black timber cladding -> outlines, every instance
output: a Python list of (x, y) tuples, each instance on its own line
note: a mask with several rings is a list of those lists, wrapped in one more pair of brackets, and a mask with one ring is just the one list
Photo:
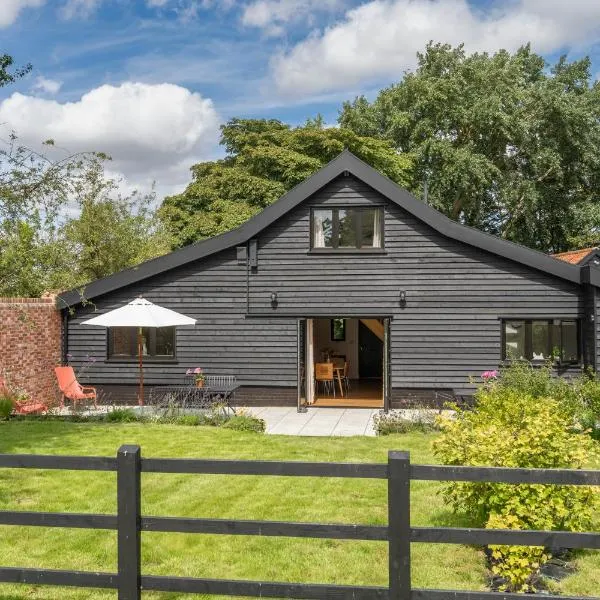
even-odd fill
[[(582, 281), (581, 271), (579, 267), (455, 222), (419, 200), (345, 149), (333, 160), (306, 180), (295, 187), (276, 202), (238, 228), (226, 233), (186, 247), (88, 284), (85, 288), (85, 298), (90, 299), (194, 261), (246, 242), (340, 175), (351, 173), (377, 191), (390, 201), (404, 209), (440, 233), (450, 238), (546, 272), (560, 278), (578, 283)], [(60, 295), (59, 302), (61, 307), (72, 306), (82, 301), (79, 288)]]
[[(181, 383), (184, 369), (198, 364), (212, 374), (236, 374), (242, 384), (266, 387), (297, 385), (297, 316), (391, 316), (392, 384), (394, 388), (443, 388), (469, 393), (468, 378), (497, 366), (501, 355), (501, 318), (582, 318), (591, 309), (592, 297), (582, 294), (582, 286), (446, 237), (353, 176), (340, 176), (306, 201), (265, 229), (258, 237), (257, 267), (248, 275), (250, 299), (246, 315), (246, 265), (239, 262), (236, 247), (184, 265), (94, 299), (94, 305), (76, 308), (69, 326), (69, 350), (84, 373), (84, 380), (98, 384), (137, 382), (136, 364), (104, 361), (106, 350), (106, 331), (79, 325), (96, 308), (103, 312), (119, 306), (140, 294), (155, 302), (198, 319), (197, 327), (177, 329), (177, 363), (146, 364), (146, 380), (149, 385)], [(361, 206), (385, 206), (385, 254), (309, 254), (310, 207), (337, 204)], [(399, 291), (406, 291), (406, 307), (399, 307)], [(100, 359), (86, 368), (85, 353)], [(277, 309), (271, 307), (271, 292), (278, 293)]]

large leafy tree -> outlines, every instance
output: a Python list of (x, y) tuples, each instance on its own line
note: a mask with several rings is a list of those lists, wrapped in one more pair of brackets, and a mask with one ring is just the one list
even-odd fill
[(411, 188), (423, 196), (426, 181), (428, 202), (455, 220), (545, 252), (559, 251), (600, 241), (600, 208), (598, 192), (600, 169), (600, 86), (591, 80), (589, 58), (569, 63), (562, 57), (549, 71), (543, 59), (526, 46), (512, 54), (508, 52), (466, 54), (463, 48), (430, 43), (424, 53), (418, 55), (418, 66), (398, 83), (382, 90), (372, 103), (361, 97), (344, 104), (339, 120), (341, 126), (363, 136), (374, 136), (388, 141), (400, 152), (407, 152), (414, 156), (415, 164)]
[(238, 226), (280, 197), (287, 191), (314, 173), (346, 148), (400, 184), (408, 185), (411, 162), (409, 155), (399, 155), (386, 140), (373, 139), (359, 135), (347, 129), (326, 127), (318, 116), (301, 127), (292, 127), (277, 120), (233, 119), (221, 127), (221, 143), (226, 151), (226, 157), (221, 160), (200, 163), (192, 167), (193, 180), (183, 193), (165, 198), (160, 210), (161, 217), (173, 235), (175, 246), (183, 246), (198, 240), (221, 233)]

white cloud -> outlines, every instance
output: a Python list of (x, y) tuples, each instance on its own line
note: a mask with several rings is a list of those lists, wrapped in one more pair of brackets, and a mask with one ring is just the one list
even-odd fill
[(62, 7), (60, 12), (62, 17), (66, 19), (82, 18), (86, 18), (92, 15), (97, 9), (103, 0), (66, 0), (65, 4)]
[(62, 85), (62, 82), (41, 76), (38, 76), (35, 82), (32, 87), (33, 91), (54, 95), (59, 91)]
[(46, 0), (0, 0), (0, 28), (8, 27), (14, 23), (22, 10), (28, 7), (33, 8), (42, 6)]
[(305, 20), (312, 24), (315, 16), (319, 12), (332, 12), (344, 5), (344, 0), (254, 0), (245, 6), (241, 18), (242, 25), (261, 28), (270, 36), (280, 35), (285, 31), (284, 25), (288, 23)]
[(475, 9), (465, 0), (373, 0), (347, 12), (342, 21), (322, 31), (314, 31), (305, 39), (289, 50), (276, 56), (271, 63), (272, 74), (278, 90), (284, 95), (307, 95), (348, 88), (357, 85), (391, 78), (400, 79), (405, 70), (415, 66), (416, 52), (423, 49), (428, 41), (446, 42), (456, 45), (464, 41), (467, 51), (496, 50), (502, 48), (513, 50), (530, 40), (535, 50), (543, 53), (591, 43), (600, 38), (600, 2), (588, 0), (572, 0), (568, 3), (558, 0), (512, 0), (508, 2), (499, 1), (486, 12)]
[(61, 103), (52, 100), (15, 93), (0, 104), (0, 122), (13, 129), (24, 143), (34, 147), (42, 140), (53, 139), (58, 148), (66, 148), (69, 152), (100, 151), (108, 153), (113, 159), (109, 166), (112, 172), (122, 174), (128, 185), (147, 189), (154, 179), (160, 194), (171, 193), (182, 188), (190, 179), (189, 168), (193, 163), (213, 156), (218, 138), (218, 117), (211, 100), (177, 85), (163, 84), (152, 85), (128, 82), (118, 86), (103, 85), (88, 92), (76, 102)]

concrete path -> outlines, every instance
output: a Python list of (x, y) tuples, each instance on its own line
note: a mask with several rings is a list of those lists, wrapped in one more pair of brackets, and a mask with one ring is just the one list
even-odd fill
[(246, 409), (250, 413), (264, 420), (267, 426), (266, 434), (274, 434), (308, 436), (374, 436), (373, 417), (380, 410), (376, 409), (364, 409), (352, 408), (348, 409), (328, 408), (308, 408), (307, 413), (298, 413), (296, 408), (280, 407), (255, 407)]

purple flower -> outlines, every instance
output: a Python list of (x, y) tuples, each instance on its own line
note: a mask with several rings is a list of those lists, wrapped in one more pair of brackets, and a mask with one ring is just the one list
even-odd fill
[(73, 358), (73, 355), (71, 353), (67, 353), (66, 356), (67, 359), (69, 360)]

